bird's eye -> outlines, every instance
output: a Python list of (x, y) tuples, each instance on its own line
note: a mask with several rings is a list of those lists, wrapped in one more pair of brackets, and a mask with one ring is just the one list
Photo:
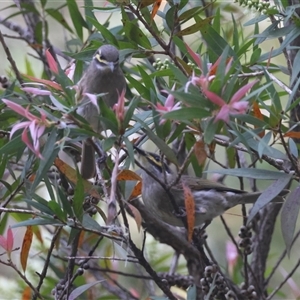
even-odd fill
[(155, 162), (160, 162), (160, 157), (156, 156), (153, 158), (157, 161)]

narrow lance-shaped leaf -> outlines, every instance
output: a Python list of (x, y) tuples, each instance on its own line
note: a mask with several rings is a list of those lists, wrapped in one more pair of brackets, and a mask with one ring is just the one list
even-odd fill
[(259, 197), (252, 208), (248, 218), (248, 223), (251, 222), (251, 221), (261, 208), (262, 208), (269, 203), (277, 196), (278, 196), (287, 185), (290, 181), (292, 177), (292, 175), (286, 174), (283, 177), (273, 182)]
[(188, 241), (191, 241), (192, 239), (193, 231), (195, 224), (195, 202), (192, 191), (191, 190), (187, 184), (183, 183), (182, 185), (184, 193), (185, 205), (187, 219)]
[(297, 186), (291, 193), (284, 203), (281, 214), (281, 228), (288, 255), (290, 255), (290, 251), (292, 246), (295, 229), (299, 212), (300, 204), (300, 186)]
[(24, 273), (26, 270), (28, 257), (32, 242), (33, 235), (32, 226), (27, 226), (22, 245), (20, 256), (21, 265), (23, 269)]

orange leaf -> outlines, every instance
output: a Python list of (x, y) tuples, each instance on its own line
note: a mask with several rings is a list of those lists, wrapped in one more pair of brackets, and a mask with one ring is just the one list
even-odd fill
[(36, 177), (36, 174), (34, 173), (30, 175), (29, 178), (28, 178), (31, 183), (33, 183)]
[(284, 137), (296, 138), (300, 138), (300, 132), (292, 131), (286, 133), (285, 132)]
[(129, 198), (130, 199), (128, 200), (133, 199), (139, 196), (140, 194), (141, 196), (142, 188), (142, 183), (143, 182), (139, 181), (134, 188)]
[(24, 74), (21, 74), (25, 77), (29, 79), (34, 82), (37, 82), (42, 83), (53, 88), (54, 89), (60, 91), (62, 91), (62, 89), (61, 85), (53, 81), (48, 80), (44, 79), (35, 78), (35, 77)]
[(84, 241), (85, 230), (84, 232), (83, 229), (80, 233), (78, 244), (78, 247), (81, 247)]
[(117, 176), (117, 180), (121, 181), (126, 180), (135, 180), (140, 181), (142, 180), (140, 176), (134, 172), (130, 170), (121, 170), (119, 174)]
[[(213, 64), (213, 65), (209, 70), (209, 75), (216, 75), (217, 71), (219, 65), (217, 64)], [(232, 58), (233, 57), (230, 57), (226, 59), (226, 65), (229, 63)]]
[(27, 226), (27, 229), (23, 240), (20, 257), (21, 265), (23, 269), (24, 273), (26, 271), (27, 261), (30, 248), (32, 243), (32, 239), (33, 235), (32, 226)]
[(207, 156), (207, 154), (205, 148), (205, 143), (202, 141), (197, 141), (195, 144), (194, 151), (196, 158), (199, 164), (199, 165), (203, 166), (206, 160)]
[(127, 204), (129, 207), (134, 217), (134, 219), (137, 225), (138, 231), (140, 231), (141, 226), (142, 222), (142, 218), (140, 213), (137, 208), (136, 208), (132, 205), (128, 203)]
[(28, 286), (23, 290), (22, 297), (21, 299), (24, 300), (30, 300), (32, 299), (31, 294), (31, 288)]
[[(253, 107), (253, 115), (260, 120), (263, 120), (263, 115), (260, 110), (258, 103), (255, 101), (254, 100)], [(264, 137), (265, 133), (265, 131), (261, 131), (263, 132), (259, 133), (259, 137), (262, 137), (260, 138)]]
[[(77, 177), (77, 173), (75, 169), (71, 167), (59, 158), (57, 158), (54, 160), (54, 164), (62, 174), (64, 174), (72, 183), (77, 184), (78, 179)], [(83, 180), (84, 190), (85, 192), (94, 197), (98, 199), (100, 199), (101, 198), (98, 192), (95, 188), (89, 181), (85, 180)]]
[(216, 144), (217, 143), (213, 142), (212, 143), (208, 145), (209, 151), (210, 154), (213, 155), (214, 155), (216, 146)]
[(160, 6), (162, 2), (162, 0), (156, 0), (154, 4), (153, 3), (153, 7), (151, 15), (151, 19), (153, 20), (157, 13), (157, 10), (158, 12)]
[(33, 232), (34, 234), (43, 246), (44, 243), (43, 242), (42, 234), (41, 236), (40, 228), (38, 226), (34, 226), (33, 228)]
[(193, 230), (195, 225), (195, 203), (193, 194), (189, 186), (184, 183), (182, 183), (184, 194), (185, 202), (185, 206), (187, 217), (188, 242), (189, 241), (193, 240), (192, 239)]
[(263, 120), (263, 115), (260, 110), (258, 103), (255, 101), (253, 104), (253, 112), (254, 116), (260, 120)]

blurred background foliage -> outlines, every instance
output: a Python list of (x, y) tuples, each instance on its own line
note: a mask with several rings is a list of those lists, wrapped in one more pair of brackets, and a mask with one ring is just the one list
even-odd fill
[[(298, 168), (298, 102), (299, 70), (297, 1), (125, 1), (33, 1), (28, 0), (1, 3), (1, 52), (3, 59), (0, 67), (2, 84), (0, 108), (1, 210), (0, 235), (9, 242), (8, 225), (13, 227), (14, 250), (5, 248), (11, 259), (1, 255), (2, 291), (6, 298), (61, 299), (107, 299), (183, 299), (226, 299), (234, 292), (236, 299), (294, 299), (299, 297), (299, 264), (297, 220), (299, 201), (297, 182), (300, 174)], [(140, 202), (131, 199), (132, 192), (137, 192), (137, 180), (132, 173), (126, 173), (123, 178), (116, 176), (116, 165), (121, 170), (135, 169), (133, 143), (159, 153), (173, 163), (173, 169), (223, 182), (229, 186), (250, 191), (267, 190), (253, 208), (248, 222), (248, 207), (236, 207), (213, 221), (202, 235), (205, 244), (188, 243), (182, 230), (166, 227), (157, 220), (149, 219)], [(76, 114), (76, 86), (94, 53), (101, 45), (109, 43), (120, 50), (120, 62), (127, 81), (126, 108), (122, 120), (100, 101), (101, 119), (108, 130), (101, 138), (103, 149), (108, 152), (107, 164), (93, 185), (82, 179), (76, 168), (82, 139), (95, 135), (86, 121)], [(258, 209), (269, 201), (271, 193), (279, 193), (289, 182), (291, 192), (280, 214), (280, 205)], [(247, 101), (247, 114), (233, 107), (232, 99), (238, 95), (238, 102)], [(225, 100), (222, 105), (210, 98), (207, 89)], [(220, 115), (222, 107), (229, 105), (229, 115)], [(10, 132), (18, 121), (21, 126), (10, 138)], [(256, 80), (255, 84), (241, 94), (239, 90)], [(119, 213), (115, 225), (105, 224)], [(39, 140), (39, 146), (32, 144), (32, 138)], [(7, 99), (20, 106), (8, 105)], [(114, 188), (115, 200), (109, 188)], [(244, 240), (251, 243), (242, 246)], [(23, 136), (30, 133), (29, 140)]]

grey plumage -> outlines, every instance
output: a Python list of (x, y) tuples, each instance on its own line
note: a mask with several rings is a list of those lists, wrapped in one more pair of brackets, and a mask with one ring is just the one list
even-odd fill
[[(110, 108), (118, 101), (118, 97), (126, 87), (126, 83), (124, 75), (119, 65), (119, 52), (113, 45), (102, 45), (96, 52), (89, 66), (78, 85), (79, 86), (78, 93), (81, 104), (77, 109), (77, 113), (84, 117), (88, 121), (95, 132), (100, 133), (102, 130), (101, 122), (99, 120), (99, 113), (94, 104), (90, 102), (90, 99), (83, 93), (98, 94), (107, 93), (101, 97)], [(83, 145), (81, 167), (81, 173), (83, 178), (87, 179), (92, 178), (95, 174), (95, 150), (90, 142), (84, 141)]]
[[(195, 226), (199, 226), (224, 213), (226, 210), (239, 204), (245, 204), (254, 203), (262, 193), (259, 192), (249, 193), (237, 189), (233, 189), (216, 182), (192, 176), (182, 175), (179, 183), (171, 187), (170, 192), (180, 211), (185, 213), (185, 198), (182, 183), (188, 186), (192, 191), (195, 203)], [(155, 179), (156, 177), (163, 182), (165, 177), (167, 181), (166, 186), (171, 183), (176, 179), (176, 175), (166, 165), (162, 168), (160, 157), (153, 153), (146, 152), (140, 149), (137, 149), (140, 159), (140, 161), (144, 168), (148, 170), (153, 176), (149, 175), (146, 171), (142, 170), (142, 199), (148, 211), (161, 220), (173, 226), (185, 226), (181, 218), (176, 216), (174, 208), (167, 192)], [(272, 200), (274, 202), (283, 202), (283, 198), (289, 191), (283, 190), (281, 194)], [(165, 171), (165, 175), (161, 172)]]

